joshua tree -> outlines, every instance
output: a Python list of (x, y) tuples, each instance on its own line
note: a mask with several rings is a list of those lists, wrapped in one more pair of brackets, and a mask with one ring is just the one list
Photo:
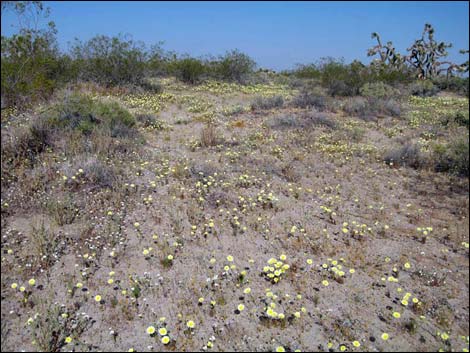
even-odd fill
[[(452, 71), (451, 67), (456, 67), (456, 65), (448, 61), (439, 61), (448, 55), (447, 49), (452, 47), (452, 43), (438, 42), (434, 39), (434, 28), (429, 24), (425, 24), (421, 38), (415, 41), (411, 47), (407, 49), (410, 53), (406, 58), (406, 59), (411, 65), (417, 69), (419, 78), (429, 78), (434, 77), (445, 71), (449, 73)], [(449, 67), (443, 67), (443, 65), (449, 65)]]
[(468, 55), (470, 51), (468, 50), (460, 50), (459, 53), (465, 55), (466, 53), (466, 56), (467, 60), (459, 66), (458, 70), (461, 72), (468, 72), (469, 70), (469, 55)]
[[(376, 38), (378, 44), (368, 50), (368, 56), (373, 56), (378, 54), (380, 58), (374, 62), (382, 64), (382, 66), (394, 69), (401, 69), (407, 63), (416, 70), (418, 78), (424, 79), (435, 77), (444, 72), (449, 76), (455, 71), (462, 72), (467, 72), (469, 67), (469, 61), (459, 65), (442, 59), (448, 55), (447, 49), (452, 47), (452, 43), (438, 42), (434, 39), (434, 29), (431, 24), (425, 24), (421, 38), (416, 40), (407, 50), (409, 54), (405, 56), (396, 53), (395, 49), (390, 41), (384, 46), (380, 40), (380, 36), (376, 33), (372, 33), (372, 38)], [(460, 53), (464, 54), (468, 54), (469, 50), (461, 50)]]
[(396, 52), (392, 42), (390, 41), (384, 46), (381, 41), (378, 33), (375, 32), (371, 34), (372, 39), (376, 38), (378, 44), (368, 50), (368, 56), (373, 56), (379, 54), (380, 58), (379, 61), (382, 65), (397, 69), (401, 68), (404, 62), (403, 58), (400, 54)]

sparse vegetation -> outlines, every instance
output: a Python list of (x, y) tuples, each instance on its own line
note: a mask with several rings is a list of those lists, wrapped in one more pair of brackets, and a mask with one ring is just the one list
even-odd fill
[[(305, 351), (468, 350), (468, 310), (469, 113), (464, 78), (445, 78), (431, 70), (429, 79), (416, 81), (417, 71), (398, 56), (392, 44), (377, 44), (370, 53), (381, 57), (368, 65), (329, 58), (282, 73), (257, 68), (253, 60), (237, 50), (216, 58), (198, 59), (165, 52), (158, 45), (149, 50), (129, 38), (97, 36), (86, 43), (77, 42), (64, 67), (50, 75), (55, 60), (43, 62), (41, 54), (55, 42), (41, 43), (24, 71), (16, 71), (22, 61), (12, 55), (15, 45), (39, 42), (45, 33), (34, 32), (35, 38), (9, 38), (4, 52), (2, 36), (2, 96), (8, 107), (2, 108), (1, 145), (2, 351)], [(19, 2), (26, 8), (42, 4)], [(2, 1), (2, 7), (18, 5)], [(19, 77), (20, 86), (10, 84)]]

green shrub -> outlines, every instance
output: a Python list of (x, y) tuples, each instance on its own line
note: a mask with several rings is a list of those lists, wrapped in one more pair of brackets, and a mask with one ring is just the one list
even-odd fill
[(307, 64), (305, 65), (297, 65), (296, 69), (292, 72), (294, 76), (299, 77), (297, 78), (312, 79), (317, 79), (321, 77), (321, 73), (320, 71), (315, 64)]
[(247, 55), (237, 50), (233, 50), (228, 52), (223, 56), (219, 58), (219, 60), (216, 64), (216, 69), (217, 73), (221, 79), (230, 81), (234, 81), (240, 83), (246, 82), (248, 77), (252, 74), (256, 66), (256, 62)]
[(468, 137), (455, 140), (448, 145), (436, 144), (433, 147), (434, 169), (439, 172), (449, 172), (457, 175), (469, 177), (469, 142)]
[(360, 89), (367, 80), (368, 70), (363, 64), (358, 61), (353, 61), (351, 64), (347, 65), (341, 60), (337, 60), (330, 58), (326, 58), (320, 65), (322, 85), (327, 88), (330, 95), (333, 96), (353, 96), (358, 94)]
[(163, 87), (160, 83), (153, 81), (147, 80), (143, 80), (139, 85), (143, 90), (156, 94), (158, 93), (162, 93), (163, 91)]
[(432, 80), (433, 84), (441, 90), (446, 90), (458, 93), (464, 95), (468, 96), (469, 92), (469, 77), (463, 77), (453, 76), (449, 77), (443, 76), (438, 76)]
[(202, 61), (194, 58), (184, 58), (173, 63), (171, 71), (175, 74), (178, 79), (186, 83), (193, 84), (200, 82), (202, 77), (206, 72), (206, 68)]
[(90, 134), (93, 130), (98, 129), (107, 131), (113, 137), (119, 137), (128, 136), (133, 134), (133, 128), (136, 122), (134, 117), (118, 103), (114, 101), (103, 101), (95, 100), (89, 96), (78, 93), (65, 93), (57, 102), (52, 104), (41, 116), (47, 123), (50, 126), (56, 129), (67, 129), (77, 130), (86, 135)]
[(361, 95), (367, 98), (385, 99), (398, 96), (400, 93), (398, 90), (387, 84), (382, 82), (375, 82), (371, 83), (367, 83), (362, 86), (359, 91)]
[(468, 110), (464, 112), (463, 111), (459, 111), (454, 114), (454, 120), (458, 125), (467, 127), (468, 128), (470, 127), (469, 112)]
[(410, 93), (415, 96), (426, 97), (434, 96), (435, 95), (439, 92), (439, 88), (434, 85), (431, 80), (418, 80), (409, 86)]
[(79, 78), (83, 80), (96, 82), (107, 86), (127, 84), (140, 84), (144, 77), (147, 56), (144, 45), (141, 43), (135, 42), (131, 39), (126, 39), (122, 37), (111, 37), (99, 35), (83, 43), (78, 40), (72, 45), (71, 54), (79, 73)]
[(6, 106), (17, 106), (22, 107), (39, 100), (43, 100), (49, 98), (62, 79), (59, 77), (66, 71), (61, 66), (62, 62), (58, 52), (55, 36), (55, 29), (52, 28), (47, 31), (41, 31), (25, 30), (20, 33), (7, 38), (3, 36), (1, 38), (1, 87), (2, 97)]

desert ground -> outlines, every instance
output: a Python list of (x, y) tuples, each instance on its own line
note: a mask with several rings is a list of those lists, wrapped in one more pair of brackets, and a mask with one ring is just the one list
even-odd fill
[[(348, 107), (355, 98), (330, 98), (314, 106), (299, 104), (300, 89), (267, 74), (264, 82), (247, 85), (209, 81), (199, 85), (187, 85), (171, 78), (159, 79), (162, 90), (156, 93), (108, 89), (92, 84), (78, 84), (57, 93), (50, 103), (35, 106), (26, 112), (2, 110), (1, 238), (1, 336), (4, 351), (469, 351), (469, 178), (429, 166), (430, 157), (456, 140), (468, 138), (468, 98), (444, 92), (432, 97), (401, 96), (399, 114), (354, 115)], [(94, 129), (105, 124), (82, 112), (79, 104), (99, 104), (105, 109), (127, 112), (136, 121), (109, 136), (97, 133)], [(55, 115), (58, 128), (52, 132), (38, 122)], [(63, 128), (60, 118), (64, 113), (77, 124)]]

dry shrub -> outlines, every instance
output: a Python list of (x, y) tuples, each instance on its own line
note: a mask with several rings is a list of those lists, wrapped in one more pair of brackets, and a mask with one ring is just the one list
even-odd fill
[(251, 105), (251, 109), (254, 111), (265, 110), (267, 110), (275, 108), (279, 108), (283, 107), (284, 103), (284, 100), (282, 96), (276, 95), (278, 96), (268, 97), (263, 97), (259, 96), (255, 98)]
[(215, 126), (212, 124), (207, 124), (202, 128), (201, 133), (201, 145), (204, 147), (208, 147), (217, 145), (218, 140)]
[(245, 128), (246, 126), (246, 124), (244, 120), (238, 120), (231, 123), (232, 128), (233, 127), (240, 128)]

